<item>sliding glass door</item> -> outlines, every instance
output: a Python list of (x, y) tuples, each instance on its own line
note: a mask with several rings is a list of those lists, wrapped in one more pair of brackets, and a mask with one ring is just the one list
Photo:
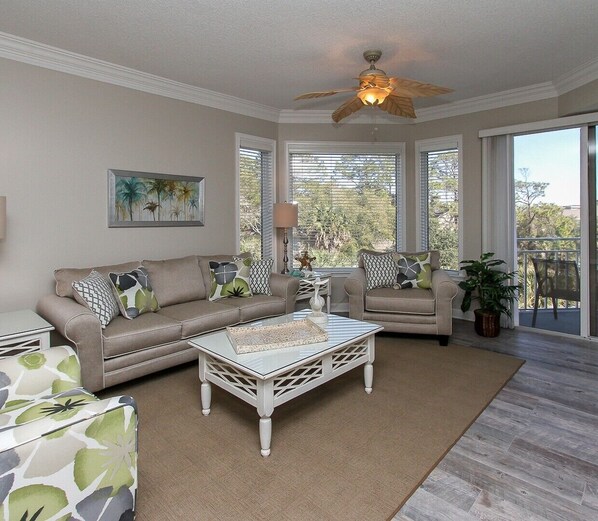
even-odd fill
[(598, 229), (597, 225), (598, 181), (598, 176), (596, 152), (596, 141), (597, 127), (594, 125), (587, 128), (587, 161), (588, 181), (587, 186), (588, 198), (588, 263), (588, 285), (585, 292), (589, 302), (589, 334), (593, 337), (598, 337)]
[(513, 325), (553, 331), (557, 333), (578, 335), (598, 340), (598, 170), (596, 154), (598, 126), (598, 112), (480, 131), (479, 135), (482, 140), (482, 251), (493, 251), (506, 261), (510, 268), (518, 270), (521, 289), (518, 304), (514, 310)]
[(513, 146), (514, 154), (514, 187), (517, 259), (519, 276), (522, 289), (519, 296), (519, 325), (565, 333), (579, 335), (581, 311), (580, 302), (581, 234), (580, 145), (581, 133), (579, 127), (514, 136)]

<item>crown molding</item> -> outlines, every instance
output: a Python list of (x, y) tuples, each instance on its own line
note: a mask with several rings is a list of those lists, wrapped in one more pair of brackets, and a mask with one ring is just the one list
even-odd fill
[(200, 88), (103, 61), (60, 49), (5, 33), (0, 32), (0, 57), (30, 64), (57, 71), (166, 97), (189, 102), (277, 123), (279, 116), (279, 110), (235, 97)]
[(598, 80), (598, 60), (594, 60), (586, 63), (570, 71), (566, 74), (556, 79), (554, 83), (558, 95), (560, 95), (580, 87), (593, 81)]
[(519, 104), (533, 102), (556, 97), (558, 93), (551, 82), (548, 82), (539, 84), (518, 88), (450, 103), (417, 110), (418, 115), (417, 122), (422, 122), (429, 121), (506, 107)]
[[(331, 110), (282, 110), (171, 80), (50, 46), (9, 34), (0, 32), (0, 57), (54, 70), (90, 79), (239, 114), (277, 123), (300, 124), (331, 124)], [(413, 124), (552, 98), (598, 79), (598, 60), (583, 65), (560, 77), (555, 82), (548, 82), (426, 108), (418, 109), (418, 120), (393, 117), (379, 111), (361, 111), (344, 120), (342, 124)]]
[(351, 115), (340, 123), (331, 122), (332, 110), (302, 110), (284, 109), (280, 110), (280, 114), (278, 122), (282, 124), (331, 124), (335, 126), (343, 126), (347, 124), (413, 124), (415, 120), (404, 118), (398, 118), (376, 109), (367, 107), (367, 109)]

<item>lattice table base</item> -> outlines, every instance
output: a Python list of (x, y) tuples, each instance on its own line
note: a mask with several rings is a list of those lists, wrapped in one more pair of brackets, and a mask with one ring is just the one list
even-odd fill
[(372, 393), (373, 377), (373, 363), (375, 356), (375, 337), (373, 333), (354, 342), (342, 345), (331, 351), (321, 353), (292, 368), (282, 370), (261, 379), (238, 367), (216, 358), (202, 351), (199, 352), (199, 376), (201, 383), (202, 414), (209, 415), (211, 408), (211, 382), (255, 407), (259, 416), (259, 432), (262, 457), (268, 456), (271, 450), (272, 424), (271, 415), (276, 407), (360, 365), (364, 365), (364, 380), (366, 393)]

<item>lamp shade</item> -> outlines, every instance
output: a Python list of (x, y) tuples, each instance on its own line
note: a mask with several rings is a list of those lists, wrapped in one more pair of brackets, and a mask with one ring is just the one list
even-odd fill
[(375, 106), (380, 104), (388, 97), (389, 93), (386, 89), (381, 88), (377, 87), (371, 87), (364, 90), (358, 92), (357, 95), (365, 105)]
[(277, 228), (290, 228), (298, 226), (298, 204), (283, 202), (285, 203), (275, 203), (273, 216), (274, 226)]
[(6, 196), (0, 196), (0, 240), (5, 238), (6, 234)]

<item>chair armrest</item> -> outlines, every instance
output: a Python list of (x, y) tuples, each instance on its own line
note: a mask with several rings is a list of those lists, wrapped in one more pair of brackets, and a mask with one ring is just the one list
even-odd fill
[(366, 281), (365, 270), (362, 268), (357, 268), (345, 279), (344, 288), (349, 298), (349, 317), (355, 319), (362, 321), (365, 307)]
[(89, 309), (70, 298), (53, 295), (46, 295), (39, 300), (36, 309), (38, 313), (55, 327), (56, 331), (76, 349), (80, 362), (82, 374), (82, 382), (84, 387), (93, 392), (104, 388), (104, 370), (103, 341), (101, 325), (99, 319)]
[(11, 402), (35, 399), (42, 396), (58, 393), (81, 386), (81, 377), (79, 361), (75, 352), (70, 346), (58, 346), (36, 352), (23, 354), (16, 356), (0, 359), (0, 372), (6, 375), (3, 379), (5, 383), (0, 392), (0, 408), (10, 407)]
[(437, 301), (439, 300), (452, 301), (458, 292), (458, 287), (445, 270), (440, 269), (432, 271), (432, 291)]
[(458, 292), (458, 286), (443, 269), (439, 269), (432, 272), (432, 291), (435, 297), (436, 317), (437, 327), (439, 335), (452, 335), (452, 302)]
[(87, 404), (71, 417), (62, 413), (46, 416), (0, 432), (0, 449), (1, 479), (5, 486), (3, 493), (6, 519), (33, 519), (37, 511), (43, 507), (44, 519), (81, 519), (90, 507), (99, 512), (107, 512), (110, 519), (133, 519), (137, 486), (137, 413), (134, 401), (128, 397), (115, 397)]
[(299, 280), (295, 277), (290, 276), (277, 273), (271, 273), (270, 278), (270, 286), (273, 295), (286, 299), (286, 313), (291, 313), (295, 310), (296, 297), (299, 287)]

